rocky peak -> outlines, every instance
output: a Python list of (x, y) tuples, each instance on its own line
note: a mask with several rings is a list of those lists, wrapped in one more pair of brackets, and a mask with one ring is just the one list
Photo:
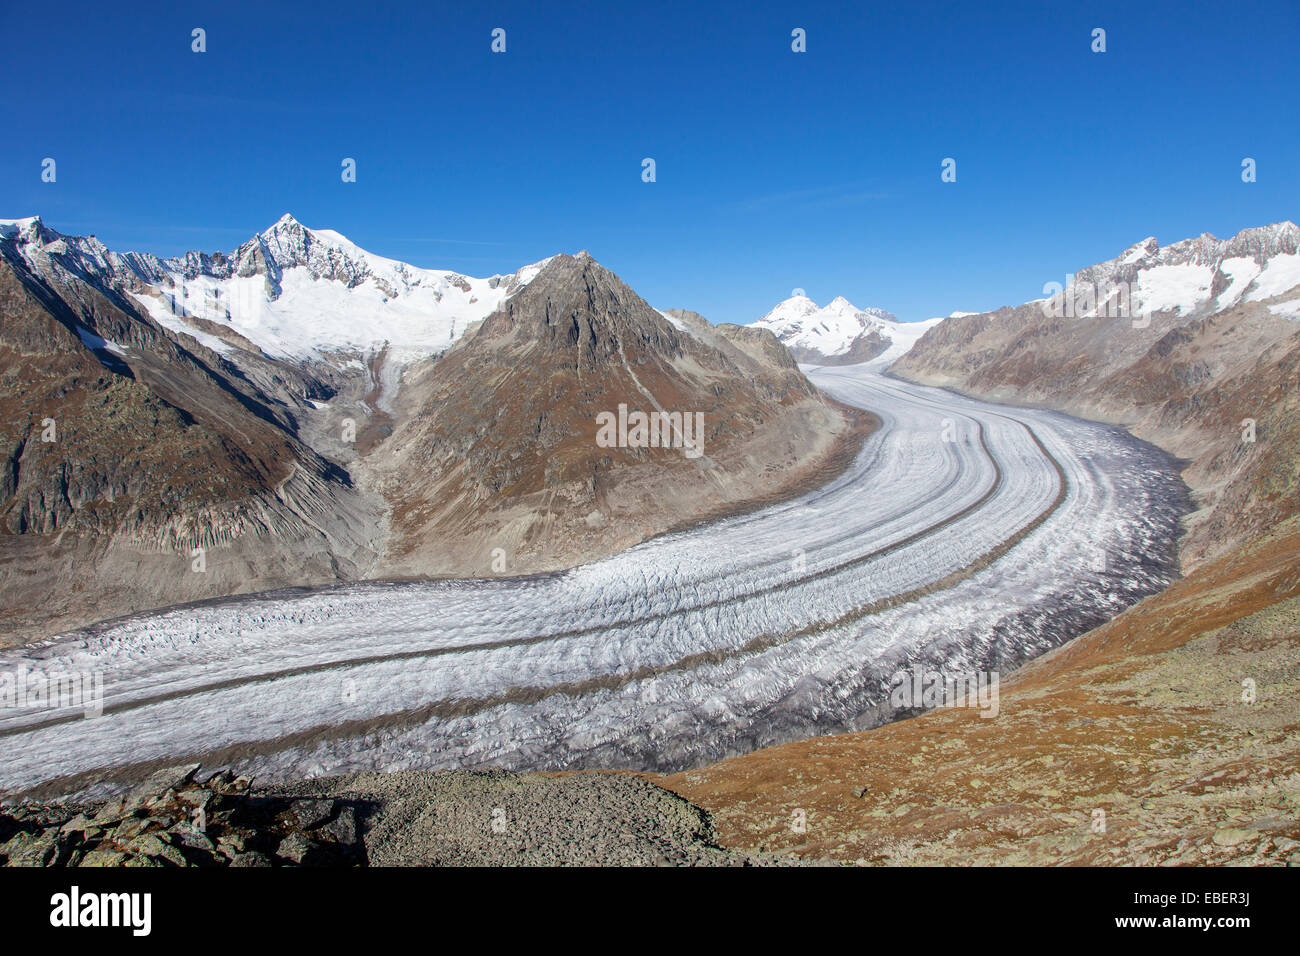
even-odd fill
[(316, 232), (305, 227), (290, 214), (286, 214), (271, 227), (241, 245), (234, 254), (235, 272), (238, 276), (265, 275), (277, 292), (284, 270), (304, 266), (313, 278), (339, 281), (350, 289), (361, 284), (373, 273), (362, 251), (337, 234)]
[(0, 240), (10, 240), (20, 244), (47, 243), (58, 237), (58, 234), (44, 226), (40, 216), (33, 216), (20, 219), (10, 220), (0, 220)]
[(508, 332), (517, 338), (538, 340), (555, 349), (577, 349), (595, 362), (653, 351), (666, 358), (682, 354), (684, 338), (662, 316), (616, 276), (585, 253), (577, 256), (561, 255), (551, 257), (532, 280), (483, 323), (480, 334), (491, 338)]
[(1202, 266), (1218, 271), (1226, 259), (1253, 259), (1260, 267), (1278, 255), (1295, 255), (1300, 252), (1300, 228), (1288, 220), (1264, 226), (1245, 229), (1228, 239), (1222, 240), (1208, 233), (1161, 247), (1154, 236), (1127, 248), (1120, 256), (1077, 270), (1076, 281), (1134, 281), (1139, 273), (1163, 266)]

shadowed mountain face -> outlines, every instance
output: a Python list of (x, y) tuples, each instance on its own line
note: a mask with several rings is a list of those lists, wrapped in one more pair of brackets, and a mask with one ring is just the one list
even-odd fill
[[(410, 372), (396, 408), (406, 423), (370, 458), (386, 496), (394, 502), (395, 538), (387, 560), (400, 572), (455, 555), (475, 555), (487, 571), (499, 547), (511, 571), (560, 568), (805, 482), (827, 465), (851, 424), (847, 414), (821, 398), (770, 334), (726, 326), (714, 328), (692, 313), (659, 314), (608, 270), (584, 254), (553, 257), (531, 282), (436, 362)], [(636, 413), (673, 415), (657, 446), (639, 444), (631, 428), (626, 442), (601, 439), (599, 422), (618, 420), (621, 405), (628, 420)]]
[(156, 325), (119, 289), (61, 267), (54, 255), (28, 260), (0, 242), (0, 510), (0, 579), (5, 595), (3, 627), (29, 634), (170, 602), (291, 583), (315, 583), (358, 572), (373, 560), (366, 528), (376, 517), (350, 486), (346, 473), (316, 454), (295, 437), (292, 410), (261, 391), (221, 357)]
[[(228, 255), (192, 253), (174, 260), (109, 251), (92, 237), (64, 237), (36, 219), (0, 222), (0, 579), (5, 592), (0, 641), (44, 635), (103, 618), (179, 602), (272, 588), (389, 575), (510, 573), (563, 566), (610, 552), (682, 523), (789, 492), (842, 462), (854, 426), (849, 416), (820, 397), (769, 333), (666, 319), (587, 256), (560, 256), (506, 277), (472, 279), (372, 257), (333, 232), (310, 230), (287, 217)], [(671, 421), (703, 450), (690, 459), (679, 448), (596, 443), (596, 417), (628, 411), (692, 413)]]
[[(1117, 259), (1082, 270), (1074, 277), (1084, 308), (1067, 310), (1045, 302), (950, 318), (926, 333), (891, 370), (914, 381), (947, 386), (999, 401), (1054, 407), (1090, 419), (1118, 423), (1190, 462), (1183, 476), (1196, 494), (1200, 510), (1189, 519), (1181, 557), (1189, 568), (1255, 537), (1300, 510), (1300, 390), (1300, 229), (1290, 222), (1245, 231), (1229, 241), (1206, 236), (1160, 248), (1152, 238), (1133, 246)], [(1132, 296), (1129, 310), (1118, 309), (1105, 293), (1119, 287)]]

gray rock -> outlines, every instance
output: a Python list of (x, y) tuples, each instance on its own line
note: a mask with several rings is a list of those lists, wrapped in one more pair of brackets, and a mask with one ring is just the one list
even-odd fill
[(224, 855), (233, 856), (245, 852), (249, 843), (250, 834), (237, 830), (232, 830), (221, 835), (217, 840), (218, 848)]
[(122, 819), (128, 812), (125, 807), (125, 797), (118, 797), (104, 803), (95, 814), (92, 819), (96, 824), (105, 825), (116, 823)]
[(120, 841), (132, 839), (144, 832), (149, 822), (146, 818), (131, 816), (118, 824), (113, 834), (114, 838)]
[(335, 810), (335, 801), (327, 799), (304, 799), (296, 800), (290, 810), (290, 817), (301, 830), (311, 830), (319, 827), (331, 818)]
[(96, 839), (102, 834), (103, 828), (97, 825), (89, 818), (83, 814), (79, 814), (69, 820), (59, 828), (61, 834), (68, 837), (74, 837), (84, 841)]
[(188, 865), (188, 861), (180, 850), (166, 842), (160, 835), (146, 834), (131, 841), (123, 847), (125, 851), (137, 856), (141, 856), (157, 861), (164, 861), (173, 865), (181, 867)]
[(236, 855), (230, 862), (230, 867), (269, 867), (273, 865), (272, 860), (262, 853), (255, 851), (248, 851)]
[(202, 862), (208, 862), (204, 857), (212, 858), (218, 854), (217, 845), (207, 836), (187, 826), (182, 825), (167, 834), (166, 840), (169, 844), (178, 848), (189, 858), (196, 855)]
[(308, 860), (319, 847), (317, 843), (300, 833), (294, 832), (282, 839), (276, 851), (276, 856), (281, 859), (296, 864), (301, 865)]
[(203, 789), (186, 790), (177, 794), (178, 801), (196, 810), (202, 809), (206, 811), (212, 804), (215, 797), (211, 790)]
[(13, 837), (0, 850), (7, 857), (9, 866), (22, 867), (39, 867), (51, 865), (56, 861), (58, 851), (57, 830), (47, 829), (35, 833), (21, 832)]
[[(496, 771), (362, 773), (336, 778), (320, 778), (268, 789), (268, 795), (292, 797), (329, 796), (367, 807), (365, 833), (359, 834), (367, 864), (380, 866), (605, 865), (765, 865), (800, 862), (763, 854), (737, 854), (718, 848), (708, 815), (682, 798), (639, 777), (620, 774), (588, 773), (556, 778), (539, 774)], [(344, 804), (335, 825), (352, 807)]]
[(87, 853), (82, 859), (78, 865), (83, 868), (90, 867), (115, 867), (123, 865), (127, 859), (127, 854), (116, 850), (108, 849), (95, 849)]
[(169, 790), (175, 790), (190, 782), (200, 767), (199, 763), (165, 768), (151, 775), (129, 792), (124, 799), (122, 812), (129, 812), (144, 805), (150, 800), (159, 798)]
[(337, 817), (318, 829), (318, 833), (336, 843), (346, 846), (351, 846), (356, 844), (359, 838), (359, 829), (355, 810), (349, 806), (344, 806), (339, 809)]

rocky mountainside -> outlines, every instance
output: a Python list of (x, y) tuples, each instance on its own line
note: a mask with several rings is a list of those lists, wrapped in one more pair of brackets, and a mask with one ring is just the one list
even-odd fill
[(839, 365), (862, 363), (883, 355), (890, 359), (904, 354), (925, 331), (940, 320), (934, 319), (918, 323), (902, 323), (891, 313), (875, 308), (859, 309), (842, 297), (837, 297), (823, 308), (805, 296), (797, 295), (782, 302), (750, 327), (769, 330), (788, 348), (797, 361), (808, 364)]
[(85, 620), (178, 601), (291, 583), (313, 583), (366, 573), (375, 556), (371, 546), (381, 511), (353, 488), (346, 472), (311, 449), (297, 434), (297, 405), (288, 395), (308, 386), (289, 369), (276, 370), (276, 387), (262, 388), (220, 355), (155, 323), (115, 278), (90, 272), (61, 239), (39, 246), (0, 240), (0, 379), (4, 382), (0, 423), (0, 585), (4, 589), (3, 630), (31, 635)]
[(930, 330), (892, 368), (893, 373), (921, 382), (947, 386), (994, 400), (1053, 407), (1091, 419), (1119, 424), (1190, 462), (1184, 474), (1201, 507), (1189, 520), (1181, 555), (1188, 568), (1248, 540), (1300, 510), (1296, 465), (1300, 443), (1300, 228), (1286, 222), (1243, 232), (1226, 241), (1204, 236), (1160, 248), (1153, 238), (1134, 245), (1117, 258), (1080, 270), (1056, 296), (992, 312), (951, 317)]
[[(390, 575), (513, 573), (562, 566), (609, 552), (679, 524), (785, 494), (842, 463), (862, 420), (822, 400), (769, 333), (668, 320), (587, 257), (554, 257), (509, 275), (477, 279), (376, 257), (329, 230), (311, 230), (287, 216), (230, 253), (192, 253), (174, 258), (111, 251), (94, 238), (59, 234), (37, 218), (0, 221), (0, 377), (5, 383), (0, 431), (0, 582), (5, 590), (0, 640), (38, 637), (94, 620), (184, 601), (270, 588)], [(687, 411), (698, 455), (631, 442), (597, 445), (597, 414)], [(504, 549), (505, 564), (491, 560), (479, 545)]]
[[(547, 570), (573, 565), (669, 529), (804, 486), (834, 465), (861, 418), (827, 401), (810, 385), (771, 334), (732, 326), (713, 327), (693, 313), (659, 313), (585, 253), (555, 256), (520, 290), (438, 360), (411, 369), (395, 410), (402, 423), (384, 445), (365, 459), (385, 497), (394, 503), (395, 538), (384, 559), (386, 573), (405, 574), (436, 561), (449, 572), (462, 555), (477, 555), (482, 570)], [(635, 413), (673, 416), (657, 442), (602, 441), (600, 418), (621, 419), (623, 409), (630, 422)]]

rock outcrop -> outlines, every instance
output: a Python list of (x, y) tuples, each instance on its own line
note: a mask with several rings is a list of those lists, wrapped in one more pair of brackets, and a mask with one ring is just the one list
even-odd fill
[(359, 821), (366, 806), (359, 801), (269, 795), (252, 790), (248, 780), (221, 771), (195, 783), (198, 764), (161, 770), (124, 795), (98, 804), (24, 804), (0, 811), (0, 855), (7, 866), (114, 867), (180, 867), (352, 866), (366, 862)]
[(254, 788), (249, 781), (220, 771), (196, 783), (197, 764), (161, 770), (122, 796), (91, 804), (25, 804), (0, 810), (0, 864), (11, 866), (105, 867), (281, 867), (557, 865), (685, 866), (788, 865), (799, 860), (760, 853), (733, 853), (718, 846), (708, 815), (681, 798), (635, 776), (597, 773), (562, 776), (500, 772), (374, 773), (319, 779), (267, 789)]

